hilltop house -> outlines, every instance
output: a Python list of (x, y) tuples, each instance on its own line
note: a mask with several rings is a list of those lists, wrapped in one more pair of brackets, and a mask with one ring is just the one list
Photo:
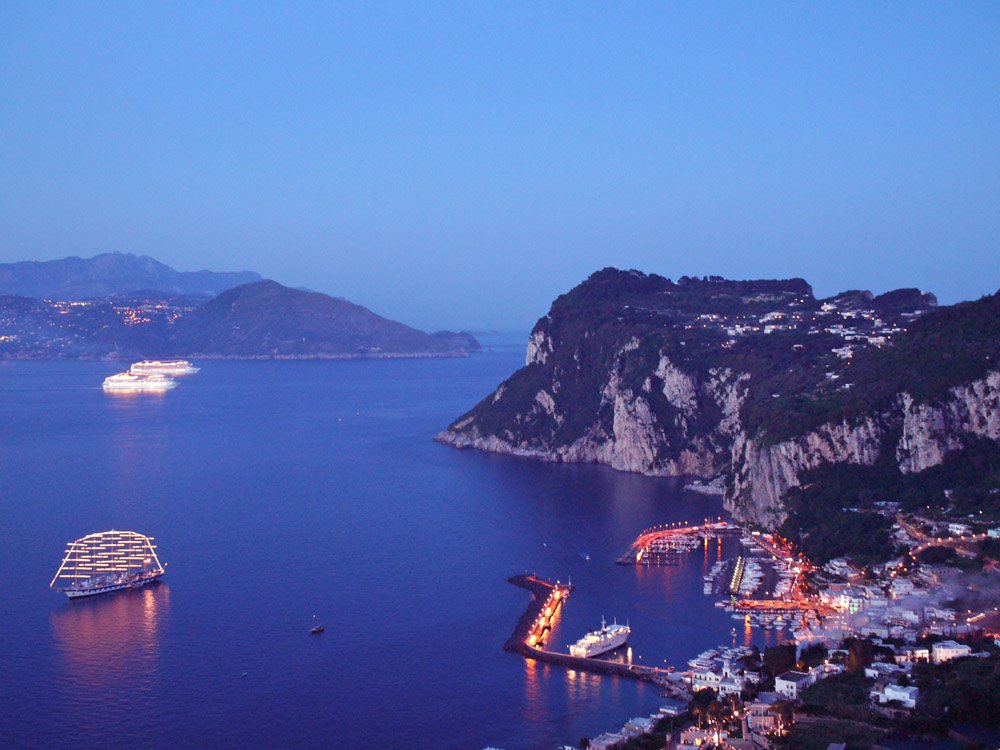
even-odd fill
[(959, 658), (971, 655), (972, 651), (971, 647), (965, 644), (961, 644), (951, 640), (947, 640), (933, 644), (931, 651), (932, 660), (935, 664), (939, 664)]
[(893, 701), (897, 701), (904, 707), (910, 709), (915, 708), (916, 703), (919, 693), (919, 689), (914, 686), (909, 686), (905, 687), (889, 682), (880, 679), (871, 690), (870, 695), (871, 700), (881, 705)]
[(803, 690), (814, 682), (813, 676), (809, 674), (797, 671), (790, 671), (782, 674), (775, 678), (775, 690), (786, 698), (793, 700), (798, 700)]

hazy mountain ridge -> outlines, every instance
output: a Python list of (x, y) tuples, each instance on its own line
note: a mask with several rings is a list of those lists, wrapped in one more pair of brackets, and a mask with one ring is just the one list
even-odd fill
[(88, 259), (73, 257), (50, 261), (28, 261), (0, 264), (0, 295), (21, 296), (57, 300), (76, 300), (93, 299), (142, 290), (150, 290), (177, 295), (196, 294), (214, 296), (230, 288), (260, 280), (262, 276), (253, 272), (178, 271), (147, 256), (139, 256), (129, 253), (104, 253)]
[(178, 320), (173, 333), (175, 351), (192, 356), (254, 357), (437, 356), (460, 355), (480, 348), (473, 337), (459, 342), (458, 335), (447, 332), (431, 335), (382, 317), (359, 305), (323, 294), (290, 289), (273, 281), (265, 280), (227, 291)]
[(808, 470), (840, 463), (870, 464), (889, 454), (903, 472), (927, 469), (972, 438), (1000, 439), (1000, 295), (937, 310), (935, 297), (908, 288), (878, 296), (855, 290), (820, 301), (802, 279), (736, 282), (718, 278), (670, 280), (657, 276), (606, 268), (558, 299), (530, 333), (525, 365), (438, 437), (443, 443), (558, 461), (590, 461), (653, 475), (727, 475), (727, 506), (739, 517), (773, 527), (785, 517), (783, 498)]
[[(17, 263), (0, 266), (0, 289), (14, 288), (37, 293), (0, 294), (0, 358), (132, 358), (178, 356), (245, 358), (323, 358), (461, 356), (481, 349), (472, 334), (443, 331), (431, 335), (380, 316), (357, 304), (316, 292), (292, 289), (253, 273), (178, 272), (150, 258), (131, 255), (108, 254), (87, 260), (72, 258), (45, 263)], [(217, 297), (206, 292), (217, 287), (226, 287)], [(232, 284), (248, 277), (251, 282)]]

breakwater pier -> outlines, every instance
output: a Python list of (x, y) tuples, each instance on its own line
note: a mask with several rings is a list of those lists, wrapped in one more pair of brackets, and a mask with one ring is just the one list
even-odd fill
[(575, 670), (610, 675), (651, 682), (687, 697), (687, 693), (668, 670), (589, 657), (577, 657), (545, 648), (545, 643), (550, 633), (553, 622), (573, 590), (573, 585), (552, 583), (533, 575), (524, 574), (510, 578), (509, 582), (532, 593), (532, 600), (521, 617), (513, 633), (504, 645), (504, 649), (541, 662), (556, 664)]

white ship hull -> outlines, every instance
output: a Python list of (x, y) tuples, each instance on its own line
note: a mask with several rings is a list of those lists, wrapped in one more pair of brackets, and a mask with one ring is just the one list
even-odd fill
[(618, 648), (627, 642), (631, 632), (628, 625), (619, 625), (615, 623), (609, 627), (602, 618), (602, 626), (600, 630), (589, 633), (569, 647), (570, 656), (586, 658), (598, 655)]
[(165, 392), (176, 387), (176, 382), (172, 382), (165, 384), (107, 384), (103, 385), (103, 390), (107, 392)]
[(102, 387), (105, 392), (155, 392), (162, 393), (177, 387), (177, 382), (162, 375), (137, 375), (130, 373), (120, 373), (109, 377), (104, 380)]
[(628, 633), (621, 633), (621, 634), (609, 637), (600, 644), (585, 646), (575, 646), (570, 647), (570, 651), (571, 655), (581, 657), (590, 657), (599, 655), (618, 648), (627, 642), (629, 635)]
[(191, 365), (191, 363), (186, 361), (144, 361), (133, 364), (130, 369), (130, 373), (136, 375), (150, 375), (183, 376), (197, 373), (201, 369)]
[(129, 588), (140, 588), (159, 579), (162, 574), (162, 572), (155, 575), (129, 582), (111, 584), (92, 588), (70, 589), (71, 588), (61, 589), (66, 596), (71, 599), (93, 596)]
[(70, 599), (94, 596), (129, 588), (140, 588), (160, 578), (166, 570), (160, 562), (152, 538), (136, 532), (112, 529), (107, 531), (89, 534), (69, 543), (59, 568), (50, 583), (50, 587), (63, 593)]

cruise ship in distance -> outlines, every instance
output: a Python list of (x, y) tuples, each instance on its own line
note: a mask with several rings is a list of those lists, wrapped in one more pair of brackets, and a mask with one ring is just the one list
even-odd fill
[(69, 543), (61, 564), (50, 584), (51, 588), (61, 591), (70, 599), (97, 595), (127, 588), (139, 588), (160, 578), (165, 571), (157, 556), (153, 538), (131, 531), (110, 530), (88, 535)]
[(176, 381), (163, 375), (156, 374), (150, 375), (138, 375), (128, 372), (124, 372), (107, 377), (103, 382), (103, 391), (108, 392), (164, 392), (176, 387)]
[(197, 373), (200, 368), (194, 367), (189, 361), (183, 360), (146, 360), (132, 364), (129, 372), (134, 375), (151, 375), (156, 374), (168, 376), (182, 376)]
[(631, 631), (628, 625), (621, 625), (615, 622), (609, 626), (602, 616), (601, 629), (587, 633), (585, 636), (569, 647), (570, 654), (575, 657), (592, 657), (619, 647), (627, 641)]

